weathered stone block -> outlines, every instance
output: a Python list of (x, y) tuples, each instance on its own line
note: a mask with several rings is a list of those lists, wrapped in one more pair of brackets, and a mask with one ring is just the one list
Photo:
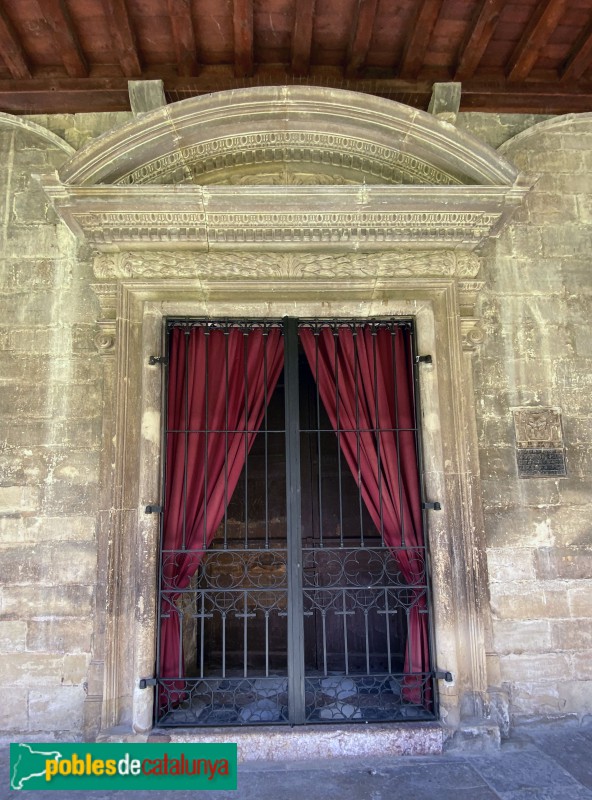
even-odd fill
[(2, 676), (4, 685), (27, 687), (34, 685), (48, 685), (59, 686), (63, 676), (63, 656), (51, 654), (24, 652), (11, 654), (10, 658), (4, 658)]
[(551, 623), (546, 620), (495, 620), (493, 628), (495, 649), (500, 654), (513, 654), (518, 655), (524, 653), (548, 652), (552, 649), (551, 638)]
[(82, 686), (56, 686), (51, 691), (41, 691), (35, 690), (29, 692), (29, 726), (31, 730), (55, 732), (64, 731), (79, 732), (82, 726), (83, 714), (83, 709), (85, 694)]
[(51, 618), (47, 619), (31, 620), (26, 625), (26, 650), (50, 653), (90, 653), (90, 643), (92, 632), (92, 619), (69, 619)]
[(575, 676), (580, 680), (592, 680), (592, 649), (574, 653), (573, 657), (574, 671)]
[(30, 486), (0, 486), (0, 515), (11, 514), (17, 514), (35, 511), (39, 509), (40, 497), (38, 488)]
[(575, 713), (582, 717), (588, 714), (592, 713), (592, 680), (576, 680), (574, 681), (561, 681), (558, 685), (558, 691), (560, 708), (563, 713)]
[(540, 682), (546, 680), (557, 681), (558, 676), (566, 677), (571, 675), (571, 663), (567, 655), (555, 653), (540, 653), (536, 654), (515, 655), (517, 654), (504, 655), (500, 657), (500, 664), (502, 680), (512, 682)]
[(491, 606), (494, 617), (501, 619), (526, 620), (564, 618), (570, 615), (566, 588), (562, 586), (557, 587), (546, 583), (534, 581), (526, 581), (507, 584), (491, 584)]
[(86, 617), (91, 614), (94, 590), (92, 586), (71, 585), (67, 586), (18, 586), (4, 587), (2, 591), (2, 614), (3, 618), (22, 619), (29, 619), (33, 617), (50, 616)]
[(487, 511), (485, 519), (485, 527), (488, 546), (494, 548), (550, 546), (553, 542), (554, 519), (556, 512), (556, 508), (513, 508), (511, 509), (491, 509)]
[(567, 585), (567, 596), (569, 607), (569, 616), (583, 618), (592, 618), (592, 576), (588, 576), (588, 580), (583, 581)]
[(28, 726), (28, 693), (26, 688), (3, 685), (2, 700), (0, 704), (0, 731), (13, 731), (19, 733), (27, 730)]
[(575, 620), (564, 620), (551, 622), (553, 648), (557, 651), (575, 651), (592, 648), (592, 626), (589, 619), (577, 619)]
[(70, 542), (61, 542), (47, 542), (32, 544), (24, 551), (22, 546), (1, 546), (0, 551), (0, 582), (6, 585), (35, 583), (41, 585), (92, 584), (96, 576), (96, 549), (92, 543)]
[(19, 621), (0, 620), (0, 653), (8, 653), (24, 651), (25, 647), (27, 630), (25, 622)]
[(98, 489), (96, 484), (88, 485), (73, 485), (60, 482), (44, 486), (42, 505), (44, 512), (51, 516), (58, 514), (75, 515), (82, 515), (96, 511), (98, 504)]
[(504, 582), (528, 580), (534, 580), (535, 574), (534, 555), (535, 551), (531, 548), (490, 548), (487, 552), (489, 578), (491, 582)]
[(542, 548), (536, 551), (536, 567), (537, 577), (544, 579), (551, 579), (555, 578), (566, 579), (591, 578), (592, 574), (592, 542), (589, 546), (552, 548)]

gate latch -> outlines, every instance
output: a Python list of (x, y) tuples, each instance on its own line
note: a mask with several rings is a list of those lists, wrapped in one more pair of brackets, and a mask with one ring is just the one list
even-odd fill
[(142, 689), (148, 688), (148, 687), (157, 685), (157, 679), (155, 678), (143, 678), (139, 680), (139, 688)]
[(145, 508), (145, 513), (147, 514), (158, 513), (162, 513), (164, 509), (164, 507), (160, 505), (147, 505)]
[(440, 503), (436, 501), (437, 502), (422, 502), (421, 506), (423, 511), (424, 510), (434, 510), (438, 511), (442, 508)]
[(449, 683), (453, 681), (453, 677), (452, 673), (448, 671), (436, 670), (433, 676), (438, 680), (443, 680)]
[(419, 355), (415, 357), (415, 362), (417, 363), (421, 363), (432, 364), (433, 360), (431, 355)]
[(157, 364), (168, 365), (168, 358), (165, 356), (159, 356), (151, 355), (149, 358), (149, 365), (155, 365)]

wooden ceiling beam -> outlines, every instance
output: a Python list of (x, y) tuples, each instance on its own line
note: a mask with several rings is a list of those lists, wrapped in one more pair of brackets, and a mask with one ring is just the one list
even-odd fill
[(399, 75), (403, 78), (416, 78), (420, 72), (432, 33), (439, 15), (443, 0), (421, 0), (417, 5), (417, 12), (409, 27), (399, 70)]
[(6, 14), (2, 6), (0, 6), (0, 51), (1, 57), (13, 78), (17, 79), (32, 78), (32, 73), (27, 57), (21, 44), (17, 33), (10, 19)]
[(592, 62), (592, 24), (591, 22), (576, 42), (564, 65), (560, 70), (560, 81), (578, 80), (590, 66)]
[(378, 0), (358, 0), (354, 22), (352, 26), (352, 35), (349, 43), (345, 71), (346, 78), (356, 78), (365, 66), (372, 38), (378, 4)]
[(115, 54), (125, 77), (138, 77), (143, 73), (138, 52), (135, 33), (125, 0), (102, 0), (110, 32), (116, 46)]
[(506, 74), (509, 81), (521, 81), (527, 78), (534, 66), (541, 50), (548, 41), (559, 22), (565, 10), (566, 0), (539, 0), (538, 4), (506, 66)]
[(233, 0), (234, 55), (234, 69), (236, 77), (247, 77), (252, 76), (254, 69), (254, 27), (253, 0)]
[(313, 25), (316, 2), (316, 0), (297, 0), (296, 4), (292, 37), (291, 68), (294, 75), (299, 76), (304, 76), (308, 74), (310, 67), (311, 52), (312, 46)]
[(41, 12), (53, 33), (54, 40), (58, 51), (61, 55), (62, 62), (69, 76), (74, 77), (86, 77), (88, 73), (88, 65), (80, 44), (78, 36), (68, 9), (64, 0), (38, 0)]
[(192, 76), (196, 74), (198, 69), (196, 46), (191, 8), (191, 0), (167, 0), (167, 7), (171, 22), (179, 76)]
[(481, 5), (477, 9), (476, 13), (459, 50), (458, 65), (455, 72), (454, 81), (460, 81), (471, 78), (474, 74), (495, 31), (505, 0), (482, 0)]

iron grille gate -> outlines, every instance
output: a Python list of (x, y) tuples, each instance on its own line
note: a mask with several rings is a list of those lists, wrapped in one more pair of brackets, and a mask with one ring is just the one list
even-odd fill
[[(429, 585), (421, 506), (414, 339), (412, 321), (356, 320), (172, 320), (167, 321), (167, 392), (165, 422), (164, 508), (161, 537), (155, 719), (160, 726), (282, 724), (434, 719), (436, 709), (436, 687), (429, 654)], [(409, 400), (401, 399), (405, 382), (409, 389)]]

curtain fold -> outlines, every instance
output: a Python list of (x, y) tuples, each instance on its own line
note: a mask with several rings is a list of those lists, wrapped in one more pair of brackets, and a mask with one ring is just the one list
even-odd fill
[[(173, 328), (171, 333), (167, 421), (166, 481), (161, 576), (160, 677), (182, 679), (184, 675), (180, 617), (176, 605), (181, 591), (188, 586), (223, 519), (257, 432), (263, 422), (266, 405), (274, 390), (283, 367), (283, 341), (281, 329), (229, 327), (226, 331), (200, 326), (187, 328)], [(182, 699), (185, 683), (181, 680), (167, 682), (161, 690), (161, 702)]]
[[(341, 450), (361, 492), (363, 500), (384, 542), (391, 550), (409, 587), (408, 633), (404, 669), (405, 673), (425, 673), (429, 671), (428, 627), (424, 546), (416, 448), (411, 355), (407, 331), (399, 328), (393, 335), (389, 329), (361, 325), (335, 328), (325, 327), (316, 333), (308, 326), (299, 327), (299, 336), (323, 403), (333, 427), (338, 434)], [(429, 683), (422, 692), (422, 677), (405, 679), (403, 696), (410, 703), (430, 702), (431, 697)]]

